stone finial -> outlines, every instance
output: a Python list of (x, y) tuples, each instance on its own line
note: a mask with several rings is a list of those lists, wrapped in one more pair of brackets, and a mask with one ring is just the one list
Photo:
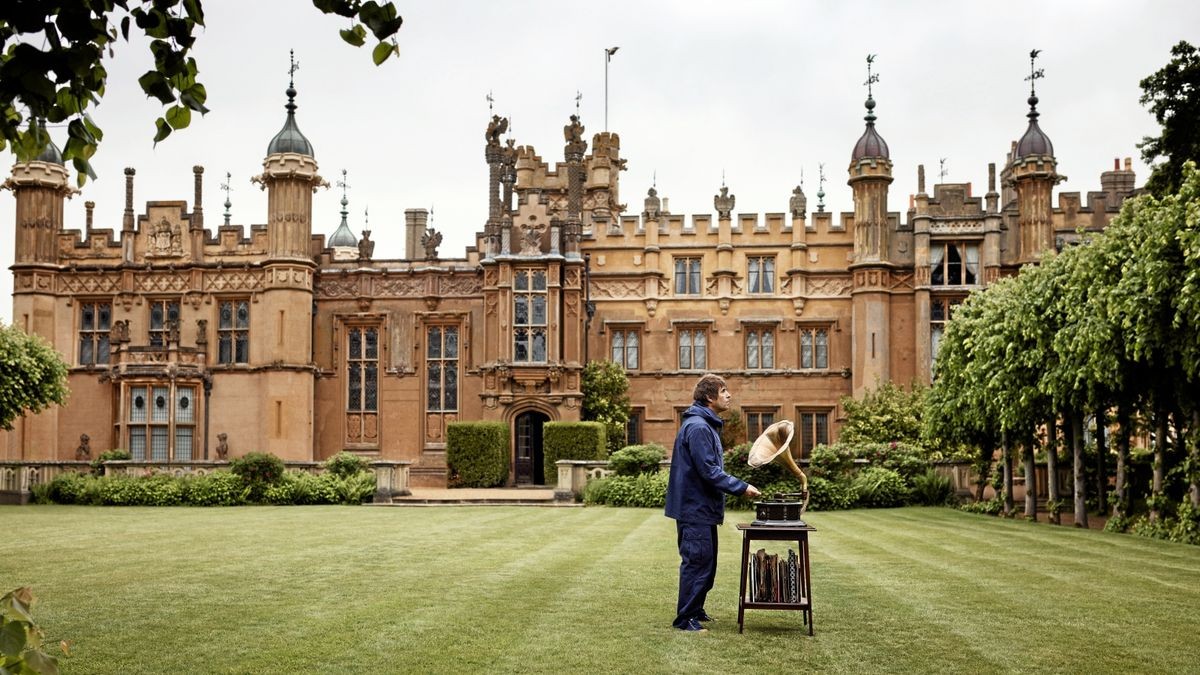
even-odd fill
[(918, 183), (917, 190), (919, 194), (925, 194), (926, 190), (925, 177), (925, 168), (923, 164), (918, 164)]
[(657, 195), (657, 190), (652, 186), (648, 191), (646, 199), (644, 201), (644, 208), (643, 217), (648, 220), (657, 219), (661, 211), (661, 200)]
[(86, 218), (85, 219), (85, 231), (90, 236), (93, 226), (93, 213), (95, 206), (95, 202), (90, 200), (84, 202)]
[(735, 205), (736, 197), (730, 194), (727, 186), (722, 185), (719, 194), (714, 196), (714, 206), (720, 219), (729, 219)]
[(508, 119), (493, 114), (491, 119), (485, 132), (485, 139), (489, 147), (500, 147), (500, 136), (507, 132), (509, 123)]
[(796, 185), (789, 200), (789, 208), (793, 218), (801, 218), (805, 217), (806, 211), (806, 196), (801, 185)]
[(218, 460), (226, 460), (228, 456), (229, 448), (227, 440), (227, 433), (222, 432), (217, 435), (218, 439), (218, 443), (216, 447), (216, 452)]
[(433, 228), (427, 228), (421, 238), (421, 244), (424, 249), (426, 260), (435, 260), (438, 256), (438, 248), (442, 241), (442, 235)]
[(362, 236), (358, 243), (359, 256), (360, 260), (367, 261), (371, 260), (375, 246), (375, 242), (370, 239), (371, 229), (365, 229), (361, 232)]

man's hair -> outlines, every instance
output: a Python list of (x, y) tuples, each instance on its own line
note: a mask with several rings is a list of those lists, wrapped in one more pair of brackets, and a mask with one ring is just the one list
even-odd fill
[(702, 376), (695, 386), (693, 393), (693, 400), (703, 405), (707, 405), (719, 396), (721, 389), (726, 388), (726, 381), (718, 375), (710, 373)]

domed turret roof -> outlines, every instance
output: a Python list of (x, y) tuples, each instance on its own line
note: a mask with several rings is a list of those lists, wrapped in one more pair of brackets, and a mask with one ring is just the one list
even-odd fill
[(875, 105), (873, 98), (869, 97), (865, 103), (868, 113), (865, 117), (867, 124), (863, 134), (857, 142), (852, 153), (852, 162), (870, 158), (881, 158), (886, 159), (890, 158), (889, 151), (886, 141), (879, 135), (875, 128), (874, 122), (876, 118), (873, 112)]
[(1052, 143), (1048, 136), (1041, 130), (1038, 121), (1039, 114), (1036, 109), (1038, 98), (1032, 94), (1028, 100), (1030, 111), (1027, 115), (1029, 119), (1029, 124), (1025, 133), (1018, 142), (1015, 153), (1014, 160), (1030, 156), (1047, 155), (1054, 155)]
[(39, 161), (61, 165), (64, 165), (64, 160), (61, 151), (53, 141), (49, 140), (46, 145), (35, 159), (35, 161)]
[(299, 129), (295, 120), (295, 111), (297, 107), (294, 101), (297, 92), (290, 83), (286, 91), (289, 100), (285, 107), (288, 111), (284, 126), (269, 143), (267, 155), (283, 153), (294, 153), (314, 157), (313, 146)]
[(330, 238), (328, 242), (328, 246), (333, 247), (356, 247), (358, 242), (348, 225), (347, 217), (348, 213), (347, 209), (348, 201), (344, 194), (341, 202), (342, 206), (341, 217), (341, 223)]

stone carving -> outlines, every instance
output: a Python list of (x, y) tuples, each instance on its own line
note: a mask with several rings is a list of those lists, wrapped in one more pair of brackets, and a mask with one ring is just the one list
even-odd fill
[(718, 213), (719, 218), (723, 219), (727, 219), (731, 217), (731, 213), (735, 205), (736, 200), (735, 195), (730, 195), (727, 187), (723, 185), (720, 189), (720, 193), (714, 196), (714, 207)]
[(128, 320), (120, 320), (113, 323), (109, 335), (110, 343), (116, 345), (127, 343), (130, 339), (129, 335)]
[(806, 211), (806, 197), (801, 186), (797, 185), (794, 189), (791, 197), (789, 201), (789, 207), (793, 218), (800, 218), (805, 217)]
[(178, 223), (171, 223), (165, 216), (153, 228), (150, 239), (148, 255), (157, 256), (177, 256), (183, 254), (182, 245), (181, 229)]
[(182, 292), (189, 288), (189, 279), (181, 274), (160, 274), (138, 275), (135, 279), (135, 286), (138, 291), (151, 293)]
[(524, 226), (521, 238), (521, 255), (538, 255), (542, 254), (541, 245), (542, 236), (546, 229), (546, 224), (536, 222), (531, 222)]
[(644, 291), (644, 283), (639, 280), (628, 280), (610, 279), (604, 280), (593, 278), (590, 283), (593, 298), (611, 298), (616, 299), (642, 296)]
[(929, 230), (931, 234), (983, 234), (984, 230), (984, 222), (982, 219), (976, 220), (943, 220), (935, 219), (930, 222)]
[(206, 290), (211, 291), (244, 290), (257, 290), (262, 288), (263, 282), (262, 272), (257, 270), (245, 270), (241, 271), (224, 271), (205, 275), (204, 280)]
[(441, 277), (439, 287), (441, 295), (446, 296), (453, 296), (474, 295), (479, 293), (482, 289), (480, 281), (478, 277), (473, 275), (460, 275), (445, 277)]
[(585, 128), (580, 122), (578, 115), (570, 115), (571, 123), (564, 126), (564, 138), (568, 145), (583, 143), (583, 135)]
[(428, 228), (422, 236), (420, 242), (425, 252), (425, 260), (436, 260), (438, 256), (437, 250), (442, 241), (442, 235), (433, 228)]
[(485, 137), (488, 146), (500, 146), (499, 138), (507, 131), (508, 125), (508, 119), (497, 115), (493, 115), (485, 133)]
[(227, 434), (223, 432), (218, 434), (218, 443), (216, 447), (216, 452), (218, 460), (226, 460), (228, 455), (229, 449), (227, 441)]
[(376, 279), (374, 286), (374, 295), (385, 297), (416, 297), (424, 295), (426, 290), (426, 280), (420, 277), (400, 277), (394, 278), (390, 277), (385, 279)]
[(317, 288), (318, 296), (331, 298), (346, 297), (356, 297), (358, 294), (359, 287), (357, 278), (323, 278)]
[(806, 280), (807, 294), (810, 297), (829, 297), (846, 296), (850, 294), (853, 283), (850, 278), (842, 277), (811, 277)]
[(206, 346), (208, 341), (207, 334), (207, 319), (196, 319), (197, 333), (195, 344), (198, 346)]
[(368, 261), (372, 259), (373, 254), (376, 242), (370, 239), (371, 230), (367, 229), (362, 231), (362, 238), (358, 241), (359, 260)]
[(167, 336), (166, 340), (167, 344), (165, 346), (169, 347), (173, 342), (177, 347), (180, 343), (180, 319), (168, 319), (166, 322)]
[(90, 437), (85, 433), (80, 435), (80, 445), (77, 447), (75, 455), (77, 460), (91, 460), (90, 441)]
[(120, 277), (116, 275), (87, 276), (83, 275), (61, 275), (57, 277), (60, 291), (72, 294), (97, 294), (116, 293), (120, 288)]
[(654, 220), (658, 218), (661, 206), (661, 200), (657, 195), (657, 190), (652, 186), (648, 191), (647, 196), (644, 202), (644, 208), (643, 217), (648, 220)]

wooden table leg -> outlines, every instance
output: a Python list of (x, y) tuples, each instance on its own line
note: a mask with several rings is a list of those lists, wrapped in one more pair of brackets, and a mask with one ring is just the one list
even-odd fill
[(750, 538), (747, 532), (743, 532), (743, 540), (741, 560), (741, 569), (739, 589), (738, 610), (738, 619), (739, 633), (743, 633), (744, 611), (745, 599), (747, 580), (747, 573), (749, 549)]
[(808, 543), (807, 532), (801, 539), (800, 544), (802, 548), (803, 565), (804, 569), (803, 574), (807, 597), (807, 608), (805, 611), (808, 620), (809, 636), (813, 636), (814, 632), (811, 590), (810, 567), (810, 553)]

